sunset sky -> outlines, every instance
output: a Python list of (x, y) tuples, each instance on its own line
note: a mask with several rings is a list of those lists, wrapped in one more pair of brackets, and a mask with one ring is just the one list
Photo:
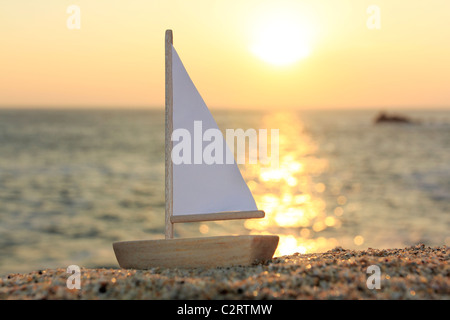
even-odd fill
[[(12, 0), (0, 2), (0, 107), (164, 107), (164, 34), (166, 29), (173, 29), (175, 47), (207, 105), (213, 108), (374, 108), (383, 107), (424, 108), (450, 108), (450, 0), (412, 1), (408, 0), (361, 0), (255, 1), (213, 0), (175, 1), (135, 0), (131, 1), (95, 0)], [(70, 4), (80, 7), (80, 29), (69, 29), (67, 23), (73, 14), (66, 12)], [(379, 8), (379, 29), (367, 27), (375, 20), (374, 11), (367, 11), (372, 4)]]

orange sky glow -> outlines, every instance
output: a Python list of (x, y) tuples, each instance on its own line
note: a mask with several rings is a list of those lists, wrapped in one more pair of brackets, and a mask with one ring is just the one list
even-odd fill
[[(0, 107), (164, 107), (164, 33), (166, 29), (173, 29), (175, 46), (206, 104), (212, 108), (286, 109), (319, 108), (450, 108), (450, 2), (446, 0), (414, 1), (371, 0), (247, 1), (180, 1), (41, 0), (37, 1), (2, 1), (0, 5), (0, 31), (2, 42), (0, 53)], [(67, 24), (72, 15), (66, 11), (71, 4), (80, 8), (80, 28), (70, 29)], [(368, 9), (372, 5), (379, 9), (378, 15)]]

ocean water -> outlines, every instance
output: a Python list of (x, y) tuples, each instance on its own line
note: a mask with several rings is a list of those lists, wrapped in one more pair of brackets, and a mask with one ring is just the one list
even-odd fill
[[(346, 110), (298, 112), (211, 110), (221, 128), (279, 129), (279, 167), (270, 169), (261, 164), (240, 166), (243, 175), (253, 193), (259, 208), (266, 211), (266, 219), (260, 219), (181, 224), (175, 226), (175, 237), (190, 237), (235, 234), (279, 234), (280, 242), (276, 255), (325, 251), (338, 246), (355, 249), (404, 247), (421, 242), (431, 246), (450, 244), (450, 111), (401, 111), (420, 122), (416, 124), (393, 124), (373, 125), (373, 119), (379, 110), (352, 111)], [(86, 267), (118, 267), (112, 248), (112, 242), (142, 239), (159, 239), (164, 237), (164, 110), (124, 110), (0, 110), (0, 274), (29, 271), (46, 268), (66, 267), (73, 264)]]

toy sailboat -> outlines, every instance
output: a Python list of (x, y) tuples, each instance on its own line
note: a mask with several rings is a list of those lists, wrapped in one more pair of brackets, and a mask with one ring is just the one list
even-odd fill
[[(256, 203), (233, 158), (232, 163), (208, 164), (196, 158), (199, 153), (196, 145), (192, 146), (194, 161), (173, 161), (173, 134), (177, 128), (192, 136), (198, 134), (198, 123), (203, 131), (218, 128), (216, 123), (185, 69), (173, 45), (172, 31), (167, 29), (165, 39), (166, 85), (165, 118), (165, 222), (166, 226), (165, 239), (115, 242), (112, 247), (121, 268), (144, 269), (155, 267), (166, 267), (171, 268), (220, 267), (236, 265), (250, 265), (255, 262), (271, 259), (278, 245), (279, 237), (275, 235), (251, 235), (186, 238), (173, 239), (173, 227), (175, 223), (180, 223), (237, 219), (263, 218), (266, 213), (257, 209)], [(224, 149), (229, 150), (221, 133)]]

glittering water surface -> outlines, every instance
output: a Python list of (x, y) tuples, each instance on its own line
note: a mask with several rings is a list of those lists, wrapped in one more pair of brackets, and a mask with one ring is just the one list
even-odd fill
[[(378, 111), (326, 111), (270, 112), (212, 111), (221, 129), (232, 128), (279, 129), (279, 166), (275, 168), (265, 165), (239, 165), (244, 177), (253, 193), (259, 208), (266, 212), (266, 219), (260, 219), (181, 224), (175, 226), (175, 237), (190, 237), (235, 234), (276, 234), (281, 237), (276, 255), (325, 251), (336, 246), (351, 248), (384, 248), (401, 247), (421, 242), (430, 245), (450, 244), (450, 111), (416, 111), (402, 112), (418, 120), (419, 124), (402, 125), (394, 124), (374, 125), (372, 121)], [(164, 115), (162, 111), (146, 110), (0, 110), (0, 274), (11, 272), (25, 272), (41, 268), (65, 267), (72, 264), (89, 267), (118, 266), (111, 245), (114, 241), (162, 238), (164, 233)]]

